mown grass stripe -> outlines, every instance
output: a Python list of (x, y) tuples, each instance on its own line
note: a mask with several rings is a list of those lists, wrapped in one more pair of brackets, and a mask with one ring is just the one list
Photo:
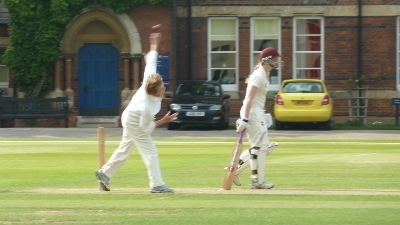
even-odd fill
[[(345, 145), (349, 144), (356, 145), (400, 145), (400, 143), (394, 142), (352, 142), (347, 141), (347, 142), (331, 142), (309, 141), (293, 142), (283, 141), (279, 141), (278, 144), (293, 144), (298, 145), (303, 144), (301, 145), (317, 144), (317, 145), (321, 144), (338, 145), (338, 144)], [(73, 140), (69, 141), (65, 140), (55, 141), (33, 140), (27, 141), (0, 141), (0, 144), (27, 144), (25, 143), (39, 144), (43, 143), (50, 144), (58, 144), (62, 143), (77, 144), (93, 144), (98, 142), (96, 141), (77, 141)], [(156, 141), (155, 144), (196, 144), (194, 145), (201, 144), (233, 144), (235, 141)], [(118, 143), (121, 141), (105, 141), (108, 143)]]

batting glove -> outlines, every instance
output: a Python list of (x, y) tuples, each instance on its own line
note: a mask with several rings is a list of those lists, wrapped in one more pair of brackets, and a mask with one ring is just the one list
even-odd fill
[(270, 113), (266, 113), (265, 115), (264, 113), (264, 117), (266, 122), (267, 127), (269, 128), (273, 125), (273, 121), (272, 117)]
[(241, 118), (237, 120), (236, 123), (236, 131), (237, 133), (241, 133), (241, 132), (249, 127), (248, 121), (249, 122), (247, 119), (243, 119)]

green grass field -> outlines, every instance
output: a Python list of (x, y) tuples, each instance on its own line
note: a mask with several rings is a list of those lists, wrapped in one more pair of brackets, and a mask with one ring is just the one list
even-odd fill
[[(400, 224), (400, 140), (297, 140), (281, 139), (279, 148), (267, 158), (267, 178), (277, 185), (273, 190), (250, 190), (249, 172), (242, 174), (242, 186), (229, 191), (219, 190), (234, 139), (224, 138), (157, 138), (157, 142), (164, 179), (178, 193), (172, 194), (148, 194), (148, 182), (145, 168), (136, 150), (129, 160), (113, 179), (111, 192), (100, 192), (94, 174), (97, 164), (97, 142), (93, 139), (0, 139), (0, 224), (165, 224), (184, 225), (199, 224), (216, 225), (227, 224), (236, 225), (240, 224), (297, 225), (391, 225)], [(108, 138), (107, 143), (107, 158), (114, 150), (118, 143), (118, 138)]]

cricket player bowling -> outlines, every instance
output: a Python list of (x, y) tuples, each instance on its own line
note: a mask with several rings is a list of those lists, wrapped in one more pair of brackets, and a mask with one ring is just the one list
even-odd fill
[[(177, 113), (171, 115), (170, 112), (166, 113), (162, 119), (155, 121), (154, 117), (160, 110), (162, 98), (165, 90), (163, 81), (161, 76), (156, 73), (158, 52), (157, 51), (161, 36), (161, 33), (152, 33), (149, 38), (150, 46), (150, 50), (146, 56), (146, 65), (142, 84), (135, 94), (132, 98), (129, 104), (122, 114), (121, 119), (123, 130), (122, 139), (118, 147), (106, 164), (95, 173), (96, 177), (103, 185), (106, 191), (110, 191), (110, 180), (121, 166), (125, 163), (136, 145), (147, 169), (150, 189), (150, 193), (172, 193), (175, 191), (168, 187), (163, 180), (159, 163), (159, 159), (157, 150), (151, 134), (155, 127), (171, 122), (177, 118)], [(153, 29), (158, 29), (161, 25), (155, 25)]]

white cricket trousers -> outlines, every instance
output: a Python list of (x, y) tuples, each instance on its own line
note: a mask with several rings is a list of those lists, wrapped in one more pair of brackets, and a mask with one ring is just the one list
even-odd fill
[(249, 142), (252, 147), (254, 146), (258, 146), (262, 149), (267, 149), (268, 147), (269, 142), (268, 133), (268, 127), (267, 122), (265, 118), (265, 113), (262, 111), (254, 111), (256, 112), (251, 112), (249, 116), (249, 127), (247, 130), (247, 137)]
[[(266, 114), (261, 110), (257, 111), (250, 112), (249, 119), (249, 126), (247, 130), (247, 137), (251, 147), (250, 151), (252, 151), (252, 154), (257, 155), (257, 159), (252, 159), (250, 156), (250, 167), (252, 171), (258, 171), (250, 176), (253, 178), (258, 178), (258, 183), (263, 183), (265, 179), (265, 166), (266, 154), (268, 147), (269, 142), (268, 133), (268, 126), (264, 115)], [(241, 158), (251, 154), (249, 151), (245, 151), (241, 156)], [(258, 147), (258, 149), (252, 149), (254, 147)]]
[(133, 115), (128, 119), (122, 118), (123, 134), (119, 146), (112, 155), (106, 164), (101, 168), (101, 172), (105, 174), (111, 179), (118, 170), (125, 162), (128, 159), (134, 148), (136, 146), (144, 162), (147, 169), (149, 180), (149, 184), (150, 188), (158, 186), (165, 184), (162, 178), (157, 149), (150, 134), (148, 134), (142, 131), (139, 126), (139, 116)]

